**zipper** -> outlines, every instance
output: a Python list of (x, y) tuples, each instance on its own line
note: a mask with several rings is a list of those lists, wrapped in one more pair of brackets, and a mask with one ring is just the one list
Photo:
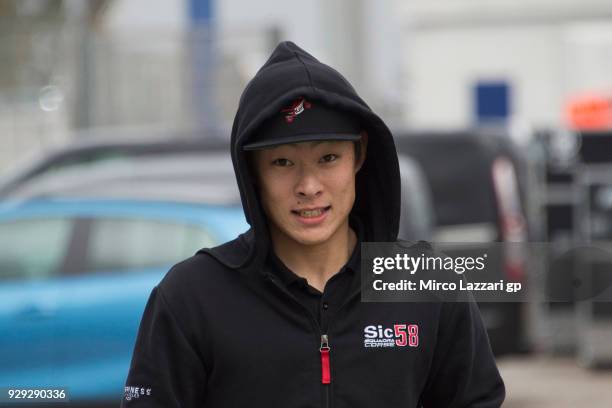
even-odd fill
[(321, 363), (322, 373), (321, 380), (322, 384), (330, 384), (331, 380), (330, 365), (330, 351), (328, 335), (323, 333), (321, 336), (321, 344), (319, 349), (321, 358)]
[(294, 296), (278, 283), (276, 279), (269, 275), (266, 277), (284, 294), (305, 310), (311, 321), (318, 331), (320, 335), (320, 344), (319, 349), (321, 365), (321, 383), (325, 391), (325, 408), (331, 407), (330, 394), (331, 375), (330, 362), (330, 357), (329, 334), (322, 334), (322, 330), (319, 324), (308, 308), (301, 304)]
[(327, 334), (321, 334), (321, 344), (319, 349), (321, 357), (321, 367), (322, 371), (321, 380), (325, 391), (325, 407), (328, 408), (330, 407), (330, 385), (331, 381), (330, 362), (330, 352), (329, 339)]

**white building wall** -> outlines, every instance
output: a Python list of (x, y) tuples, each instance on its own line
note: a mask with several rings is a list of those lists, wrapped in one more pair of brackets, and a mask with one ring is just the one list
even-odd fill
[(470, 126), (474, 120), (473, 87), (477, 81), (496, 80), (507, 80), (511, 88), (510, 102), (512, 115), (538, 123), (549, 123), (558, 120), (562, 90), (562, 52), (558, 28), (547, 26), (498, 27), (440, 29), (419, 31), (408, 43), (404, 61), (407, 104), (404, 115), (412, 127), (456, 128)]
[(568, 93), (573, 94), (585, 91), (603, 91), (612, 97), (612, 19), (608, 20), (596, 21), (585, 23), (577, 23), (568, 25), (563, 34), (563, 40), (565, 47), (565, 53), (563, 62), (565, 83)]
[(569, 96), (582, 90), (611, 88), (612, 48), (612, 33), (608, 27), (612, 26), (612, 2), (601, 0), (570, 1), (528, 0), (499, 1), (469, 0), (459, 2), (448, 0), (438, 0), (434, 2), (403, 2), (401, 8), (405, 48), (403, 63), (403, 89), (407, 103), (404, 108), (404, 116), (410, 126), (417, 128), (452, 128), (469, 126), (474, 123), (473, 85), (479, 80), (507, 80), (511, 86), (511, 111), (515, 119), (537, 126), (557, 125), (561, 123), (565, 104)]

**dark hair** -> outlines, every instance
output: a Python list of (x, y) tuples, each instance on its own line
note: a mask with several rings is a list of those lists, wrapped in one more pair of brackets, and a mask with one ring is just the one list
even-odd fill
[(361, 154), (361, 141), (359, 140), (357, 140), (353, 142), (354, 146), (355, 156), (355, 163), (356, 163), (360, 160)]

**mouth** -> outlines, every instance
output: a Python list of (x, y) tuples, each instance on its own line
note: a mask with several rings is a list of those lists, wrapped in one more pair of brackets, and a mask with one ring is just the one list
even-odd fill
[(312, 208), (297, 210), (293, 210), (291, 211), (292, 213), (304, 218), (316, 218), (327, 212), (331, 207), (332, 206), (329, 206), (325, 207), (320, 207)]

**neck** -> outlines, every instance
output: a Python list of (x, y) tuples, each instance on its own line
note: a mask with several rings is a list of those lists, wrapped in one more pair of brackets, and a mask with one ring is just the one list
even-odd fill
[(351, 229), (347, 220), (326, 242), (320, 244), (308, 245), (289, 239), (281, 232), (274, 228), (270, 228), (272, 245), (276, 254), (285, 265), (296, 274), (306, 279), (310, 285), (322, 292), (327, 281), (345, 265), (350, 257), (357, 242), (356, 233)]

